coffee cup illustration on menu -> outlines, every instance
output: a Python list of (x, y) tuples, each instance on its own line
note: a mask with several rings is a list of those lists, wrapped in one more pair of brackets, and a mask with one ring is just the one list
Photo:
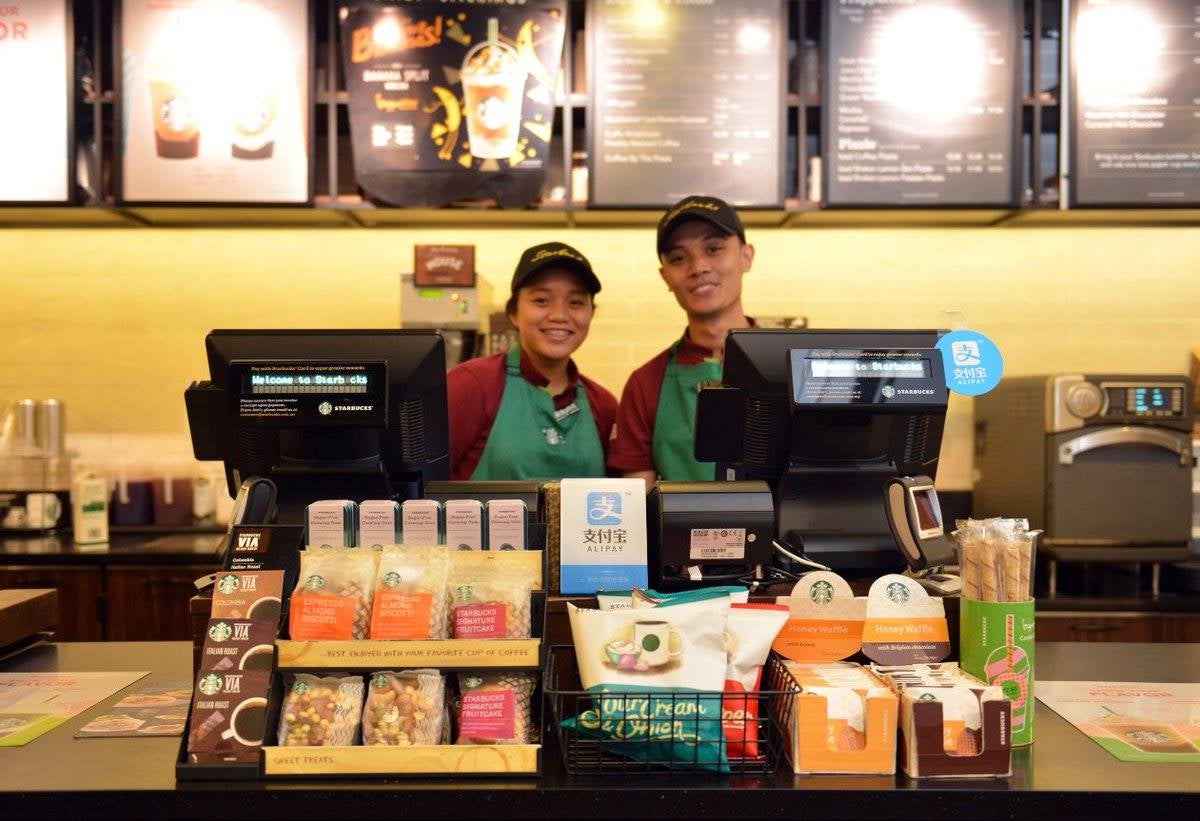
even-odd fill
[(603, 645), (604, 661), (622, 671), (631, 672), (659, 672), (662, 668), (677, 662), (684, 652), (684, 641), (681, 634), (666, 620), (644, 619), (622, 628)]
[(148, 65), (148, 72), (151, 112), (157, 156), (168, 159), (190, 159), (199, 156), (200, 139), (198, 103), (185, 58), (172, 53), (165, 43)]
[(230, 123), (233, 137), (231, 147), (232, 156), (239, 159), (270, 159), (274, 151), (274, 125), (278, 111), (279, 90), (266, 84), (258, 87), (242, 89), (231, 102)]
[(480, 159), (503, 159), (511, 157), (516, 150), (521, 126), (524, 93), (528, 72), (514, 48), (498, 39), (497, 32), (498, 20), (490, 19), (488, 38), (475, 45), (465, 55), (461, 71), (470, 154)]
[(1195, 753), (1198, 749), (1198, 745), (1186, 737), (1171, 723), (1141, 716), (1112, 713), (1100, 719), (1096, 724), (1105, 734), (1122, 742), (1143, 753)]
[(261, 746), (265, 735), (267, 700), (262, 697), (252, 697), (238, 704), (231, 714), (230, 727), (223, 732), (221, 738), (227, 740), (232, 739), (244, 746), (250, 747)]
[(247, 609), (246, 618), (257, 621), (278, 621), (281, 613), (281, 601), (279, 597), (272, 596), (268, 596), (259, 599), (252, 603)]
[(273, 660), (274, 646), (269, 644), (261, 644), (250, 648), (242, 657), (238, 665), (239, 669), (249, 671), (270, 671)]

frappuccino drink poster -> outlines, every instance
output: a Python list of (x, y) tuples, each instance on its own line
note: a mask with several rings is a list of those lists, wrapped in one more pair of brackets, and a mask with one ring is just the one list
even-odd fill
[(554, 94), (563, 41), (565, 4), (562, 0), (418, 0), (407, 2), (347, 4), (340, 9), (342, 49), (350, 109), (350, 124), (357, 181), (367, 194), (387, 203), (412, 206), (437, 206), (464, 199), (494, 199), (506, 207), (519, 207), (539, 198), (548, 159), (554, 113)]
[(310, 199), (308, 138), (310, 53), (307, 0), (122, 0), (120, 26), (119, 135), (122, 158), (121, 198), (125, 201), (303, 203)]

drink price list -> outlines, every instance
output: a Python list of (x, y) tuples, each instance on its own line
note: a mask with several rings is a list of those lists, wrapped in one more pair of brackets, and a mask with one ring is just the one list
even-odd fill
[(1195, 0), (1083, 0), (1072, 4), (1073, 81), (1072, 102), (1072, 205), (1151, 205), (1173, 207), (1200, 205), (1200, 3)]
[(589, 123), (595, 123), (591, 139), (591, 204), (601, 206), (664, 206), (696, 192), (714, 194), (737, 206), (778, 205), (782, 200), (781, 182), (783, 118), (783, 61), (784, 5), (778, 0), (602, 0), (589, 4), (589, 19), (592, 89)]
[(826, 201), (833, 206), (1015, 206), (1017, 198), (1015, 167), (1018, 3), (1000, 0), (834, 0), (827, 12), (825, 116), (823, 140), (827, 160)]

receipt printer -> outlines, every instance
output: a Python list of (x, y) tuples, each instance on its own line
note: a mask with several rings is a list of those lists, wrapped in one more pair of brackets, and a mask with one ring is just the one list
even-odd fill
[(768, 568), (771, 563), (775, 516), (771, 488), (763, 481), (732, 481), (728, 482), (658, 482), (650, 493), (647, 506), (649, 530), (649, 576), (652, 587), (658, 590), (682, 589), (734, 582)]

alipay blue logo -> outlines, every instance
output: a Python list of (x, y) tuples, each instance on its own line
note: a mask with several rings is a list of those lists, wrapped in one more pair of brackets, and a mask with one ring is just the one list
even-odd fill
[(1003, 371), (1003, 360), (998, 348), (989, 338), (978, 332), (964, 329), (949, 333), (940, 338), (936, 346), (941, 351), (947, 384), (951, 391), (970, 396), (978, 396), (995, 388), (1001, 379)]
[(589, 492), (586, 497), (587, 513), (587, 524), (594, 526), (607, 526), (620, 525), (622, 521), (622, 504), (620, 494), (616, 492)]

